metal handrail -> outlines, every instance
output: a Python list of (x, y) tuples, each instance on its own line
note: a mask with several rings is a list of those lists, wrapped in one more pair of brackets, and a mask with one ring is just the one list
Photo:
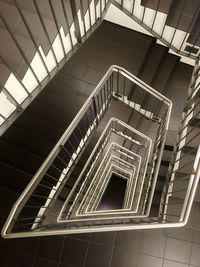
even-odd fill
[[(167, 114), (167, 118), (165, 121), (165, 125), (166, 129), (168, 128), (170, 112), (171, 112), (171, 101), (152, 88), (141, 81), (136, 77), (124, 69), (120, 67), (113, 65), (109, 69), (97, 86), (86, 102), (76, 116), (72, 122), (44, 162), (36, 174), (26, 188), (15, 204), (6, 222), (2, 231), (2, 235), (5, 237), (10, 237), (14, 235), (16, 236), (20, 236), (20, 233), (10, 233), (9, 229), (17, 218), (19, 214), (25, 203), (34, 191), (38, 185), (41, 181), (48, 169), (52, 164), (54, 160), (59, 153), (62, 149), (69, 138), (73, 133), (76, 127), (79, 123), (89, 107), (95, 105), (95, 97), (98, 97), (98, 92), (103, 88), (104, 92), (110, 93), (110, 98), (112, 95), (112, 90), (104, 88), (104, 83), (105, 85), (110, 77), (110, 83), (113, 77), (113, 73), (119, 73), (123, 77), (135, 83), (141, 87), (143, 91), (152, 94), (157, 99), (165, 103), (168, 111)], [(94, 119), (94, 124), (89, 126), (90, 134), (95, 128), (98, 124), (101, 117), (110, 103), (106, 102), (102, 104), (102, 108), (98, 107), (97, 113)], [(158, 155), (157, 161), (157, 165), (154, 174), (154, 180), (156, 177), (158, 172), (161, 159), (162, 151)], [(163, 149), (164, 145), (165, 138), (162, 138), (162, 144), (161, 149)], [(76, 150), (80, 152), (79, 146)], [(39, 232), (35, 233), (35, 235), (39, 235)], [(30, 233), (27, 232), (28, 237)], [(48, 199), (52, 199), (49, 196)], [(68, 232), (68, 230), (65, 231)]]
[[(188, 220), (191, 207), (194, 195), (193, 190), (196, 190), (199, 170), (198, 169), (199, 164), (200, 160), (200, 150), (199, 146), (200, 138), (200, 132), (193, 134), (196, 127), (198, 127), (199, 123), (195, 126), (189, 124), (192, 119), (199, 118), (199, 111), (200, 105), (198, 93), (200, 90), (200, 84), (197, 85), (197, 91), (194, 85), (198, 82), (200, 75), (196, 73), (196, 69), (200, 66), (199, 57), (196, 61), (196, 66), (193, 71), (193, 77), (192, 77), (188, 95), (184, 109), (178, 133), (176, 144), (175, 144), (171, 162), (169, 166), (169, 170), (161, 200), (160, 211), (160, 217), (164, 213), (166, 218), (169, 208), (170, 210), (169, 204), (170, 198), (176, 196), (182, 201), (179, 203), (177, 203), (177, 207), (183, 206), (178, 216), (181, 221), (185, 221), (185, 215)], [(185, 155), (184, 148), (193, 141), (193, 150), (195, 154), (189, 152)], [(181, 171), (187, 173), (183, 177), (183, 179), (177, 175)], [(186, 183), (183, 188), (180, 189), (180, 184), (183, 180)], [(186, 157), (189, 156), (189, 159)], [(181, 193), (181, 196), (178, 195)]]
[[(66, 10), (66, 5), (63, 0), (61, 0), (61, 7), (60, 11), (64, 17), (63, 25), (58, 24), (58, 15), (56, 12), (54, 4), (52, 0), (48, 0), (48, 4), (51, 14), (51, 20), (55, 26), (56, 36), (57, 34), (62, 50), (63, 56), (60, 60), (57, 55), (57, 51), (53, 45), (53, 40), (51, 40), (49, 31), (46, 26), (45, 19), (42, 13), (40, 5), (38, 0), (33, 0), (33, 5), (36, 13), (34, 13), (41, 25), (41, 29), (44, 34), (44, 41), (47, 41), (49, 48), (49, 52), (51, 52), (54, 62), (50, 68), (47, 64), (44, 58), (43, 59), (42, 47), (33, 33), (32, 27), (24, 13), (23, 8), (23, 4), (20, 4), (18, 0), (14, 0), (13, 5), (16, 8), (23, 23), (25, 30), (28, 34), (28, 38), (30, 38), (31, 44), (35, 50), (35, 55), (38, 55), (41, 65), (45, 72), (41, 79), (35, 68), (32, 67), (32, 63), (28, 58), (24, 50), (22, 43), (19, 42), (15, 34), (9, 25), (10, 24), (8, 18), (3, 13), (3, 9), (0, 13), (0, 18), (6, 29), (12, 43), (16, 48), (17, 53), (21, 56), (24, 63), (36, 82), (33, 89), (29, 90), (23, 82), (18, 72), (8, 63), (7, 59), (3, 60), (3, 63), (11, 74), (16, 78), (27, 95), (23, 100), (22, 103), (17, 104), (16, 100), (11, 99), (15, 96), (8, 97), (8, 101), (15, 106), (15, 110), (9, 115), (4, 116), (0, 113), (0, 117), (3, 119), (0, 125), (0, 134), (3, 134), (8, 128), (23, 111), (40, 92), (77, 50), (80, 46), (93, 32), (102, 22), (108, 8), (110, 4), (110, 0), (105, 2), (100, 11), (100, 19), (96, 15), (92, 24), (91, 22), (91, 16), (89, 16), (89, 28), (85, 31), (83, 37), (81, 34), (79, 25), (87, 19), (85, 14), (80, 21), (78, 18), (78, 14), (80, 11), (81, 7), (77, 7), (75, 1), (70, 1), (70, 8)], [(61, 28), (66, 26), (69, 36), (70, 46), (69, 51), (65, 52), (65, 44), (60, 32)], [(96, 14), (96, 8), (100, 5), (100, 0), (94, 2), (93, 10)], [(72, 13), (73, 20), (72, 23), (68, 21)], [(91, 10), (91, 3), (87, 6)], [(3, 93), (5, 93), (4, 89)]]
[[(143, 5), (138, 1), (134, 1), (130, 2), (124, 1), (111, 0), (111, 3), (122, 11), (137, 23), (140, 25), (147, 31), (176, 53), (183, 56), (189, 57), (192, 59), (196, 59), (198, 55), (193, 52), (192, 53), (192, 49), (197, 48), (197, 53), (199, 49), (198, 41), (200, 34), (197, 35), (193, 43), (189, 43), (188, 39), (192, 29), (197, 19), (200, 8), (200, 3), (195, 10), (192, 18), (190, 23), (185, 31), (180, 30), (180, 22), (184, 13), (186, 4), (190, 0), (185, 0), (180, 13), (174, 26), (167, 25), (167, 21), (168, 15), (174, 3), (172, 0), (166, 14), (160, 11), (161, 1), (159, 0), (156, 7), (148, 7), (148, 3)], [(191, 50), (187, 51), (185, 49), (187, 44)], [(175, 42), (178, 38), (179, 42)], [(154, 12), (150, 11), (154, 10)], [(168, 34), (166, 33), (168, 30)]]

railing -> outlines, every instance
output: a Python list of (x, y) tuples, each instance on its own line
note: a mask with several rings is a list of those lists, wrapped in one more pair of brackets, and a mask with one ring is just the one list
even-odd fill
[[(15, 0), (8, 5), (7, 3), (1, 3), (6, 7), (0, 11), (0, 20), (4, 28), (3, 33), (8, 43), (9, 51), (5, 50), (0, 52), (1, 68), (3, 68), (2, 73), (6, 73), (6, 79), (2, 75), (0, 82), (0, 135), (3, 133), (41, 91), (79, 47), (101, 23), (105, 15), (105, 13), (109, 5), (109, 1), (82, 0), (76, 1), (72, 0), (68, 1), (63, 0), (57, 1), (48, 0), (45, 9), (38, 0), (32, 0), (30, 4), (32, 7), (30, 12), (17, 0)], [(12, 18), (7, 12), (11, 9), (21, 22), (23, 29), (23, 36), (16, 30), (14, 31), (12, 25), (13, 23)], [(29, 47), (29, 54), (32, 53), (33, 57), (28, 56), (27, 49), (27, 42)], [(48, 10), (48, 16), (44, 16), (44, 12)], [(24, 72), (19, 70), (23, 66)], [(8, 56), (13, 53), (13, 57)], [(20, 63), (20, 68), (16, 65)]]
[(200, 163), (200, 133), (199, 129), (200, 125), (200, 97), (199, 99), (200, 91), (200, 76), (199, 69), (200, 71), (199, 56), (196, 61), (196, 66), (194, 69), (193, 76), (189, 90), (189, 95), (184, 110), (176, 143), (174, 147), (173, 155), (168, 174), (164, 190), (163, 192), (160, 210), (160, 216), (168, 220), (184, 222), (188, 219), (189, 214), (188, 209), (190, 210), (199, 179)]
[(200, 6), (200, 2), (193, 3), (193, 8), (191, 5), (190, 0), (178, 1), (168, 1), (164, 0), (152, 1), (135, 0), (131, 1), (116, 0), (112, 0), (112, 4), (113, 4), (124, 12), (135, 21), (151, 34), (161, 41), (164, 44), (180, 55), (186, 56), (195, 59), (199, 50), (199, 46), (200, 32), (196, 29), (198, 29), (198, 25)]
[[(91, 222), (87, 224), (81, 223), (76, 227), (77, 223), (57, 223), (59, 209), (54, 209), (51, 214), (51, 209), (58, 204), (60, 194), (64, 187), (68, 187), (68, 183), (75, 174), (75, 167), (82, 166), (78, 164), (85, 164), (83, 159), (87, 160), (89, 147), (95, 144), (92, 136), (101, 134), (107, 118), (105, 115), (109, 109), (109, 114), (115, 113), (115, 104), (128, 110), (129, 118), (129, 123), (136, 114), (140, 120), (150, 123), (158, 136), (157, 141), (153, 135), (153, 156), (149, 166), (151, 171), (147, 174), (152, 177), (151, 190), (148, 196), (148, 201), (147, 206), (150, 207), (161, 160), (164, 145), (171, 112), (171, 102), (166, 98), (149, 86), (144, 83), (124, 69), (117, 66), (111, 66), (63, 135), (26, 188), (14, 206), (7, 220), (2, 233), (3, 237), (16, 237), (65, 233), (82, 232), (86, 232), (91, 230)], [(134, 223), (139, 220), (133, 218), (128, 220), (124, 219), (115, 222), (107, 227), (110, 229), (116, 229), (115, 223), (119, 224), (117, 229), (123, 229), (128, 225), (134, 229)], [(101, 223), (96, 226), (99, 231), (104, 231), (107, 226), (100, 220), (94, 224), (94, 229), (96, 224)], [(127, 130), (120, 134), (124, 137), (129, 137)], [(159, 107), (159, 112), (155, 113), (155, 106)], [(130, 140), (127, 139), (123, 146), (124, 148)], [(147, 220), (155, 221), (153, 218)]]
[[(109, 211), (104, 214), (116, 214), (125, 212), (130, 214), (137, 213), (138, 207), (140, 202), (141, 192), (143, 185), (148, 164), (150, 161), (150, 154), (152, 142), (150, 138), (122, 122), (114, 118), (111, 118), (98, 141), (80, 174), (63, 207), (59, 215), (58, 220), (60, 222), (73, 220), (74, 221), (77, 219), (70, 215), (75, 209), (75, 216), (79, 217), (77, 220), (80, 221), (80, 217), (78, 216), (91, 217), (88, 212), (92, 210), (87, 206), (96, 200), (95, 190), (102, 185), (101, 177), (102, 173), (104, 178), (105, 171), (109, 170), (108, 159), (112, 152), (115, 153), (120, 144), (124, 143), (124, 140), (128, 141), (120, 150), (119, 152), (123, 152), (126, 162), (128, 158), (134, 162), (136, 157), (141, 159), (138, 177), (135, 174), (133, 183), (131, 183), (131, 192), (127, 200), (127, 206), (123, 208), (124, 211), (121, 210), (114, 212)], [(96, 216), (96, 220), (98, 220), (98, 216)], [(118, 144), (114, 143), (112, 142), (117, 142)]]

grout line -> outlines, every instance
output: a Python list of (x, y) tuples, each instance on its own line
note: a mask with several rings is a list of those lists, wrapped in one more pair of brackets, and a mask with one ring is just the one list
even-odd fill
[(38, 250), (39, 249), (40, 237), (38, 237), (37, 243), (34, 254), (33, 259), (32, 267), (33, 267), (35, 263)]
[(139, 262), (139, 258), (140, 254), (143, 254), (141, 253), (140, 253), (142, 241), (142, 233), (143, 235), (142, 231), (138, 231), (140, 232), (140, 239), (139, 243), (138, 252), (136, 263), (136, 267), (138, 266)]
[(192, 252), (192, 248), (194, 243), (193, 242), (193, 238), (191, 243), (190, 241), (191, 245), (190, 243), (190, 249), (189, 262), (189, 266), (191, 264)]
[(167, 235), (167, 229), (163, 229), (163, 237), (165, 237), (164, 251), (162, 259), (162, 267), (164, 267), (164, 263), (166, 251), (167, 239), (168, 238)]
[(91, 237), (91, 233), (89, 233), (89, 238), (87, 242), (87, 246), (84, 259), (83, 266), (84, 267), (85, 267), (88, 254), (89, 248)]
[(65, 235), (63, 238), (63, 239), (61, 248), (59, 257), (58, 262), (58, 267), (60, 265), (63, 251), (65, 241), (66, 237)]
[(113, 243), (111, 251), (110, 260), (108, 267), (111, 267), (111, 265), (113, 257), (114, 250), (115, 246), (116, 236), (117, 232), (114, 232), (114, 236)]

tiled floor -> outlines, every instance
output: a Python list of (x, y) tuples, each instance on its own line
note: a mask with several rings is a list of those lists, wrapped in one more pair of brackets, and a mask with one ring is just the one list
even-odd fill
[(171, 230), (161, 230), (116, 232), (100, 233), (86, 234), (66, 236), (57, 236), (38, 238), (19, 239), (17, 240), (0, 241), (0, 252), (1, 266), (40, 267), (46, 266), (55, 267), (62, 267), (66, 266), (70, 267), (191, 267), (200, 266), (200, 246), (199, 242), (196, 238), (199, 232), (185, 228), (173, 230), (174, 237)]

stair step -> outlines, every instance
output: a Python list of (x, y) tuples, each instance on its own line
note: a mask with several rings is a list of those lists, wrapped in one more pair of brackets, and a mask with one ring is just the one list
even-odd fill
[(163, 13), (166, 13), (167, 14), (169, 10), (170, 6), (173, 1), (174, 0), (160, 0), (162, 1), (156, 0), (142, 0), (141, 3), (141, 5)]
[[(193, 16), (194, 18), (195, 13), (199, 6), (198, 7), (199, 1), (197, 0), (190, 0), (192, 1), (188, 1), (187, 0), (186, 5), (184, 1), (173, 1), (167, 16), (166, 25), (173, 27), (186, 32), (191, 31), (191, 29), (190, 25), (193, 21)], [(181, 19), (180, 17), (181, 15)]]
[(176, 65), (180, 58), (177, 56), (167, 53), (167, 49), (161, 63), (154, 77), (154, 81), (153, 82), (152, 87), (161, 93), (163, 93), (167, 84), (170, 80), (170, 78), (173, 74), (173, 70), (174, 70)]
[(43, 138), (39, 136), (16, 127), (12, 125), (9, 130), (10, 131), (5, 132), (3, 136), (2, 135), (2, 140), (4, 140), (9, 143), (20, 147), (37, 155), (44, 158), (46, 157), (54, 146), (54, 144)]
[[(68, 97), (62, 97), (55, 94), (48, 90), (43, 90), (40, 94), (36, 99), (36, 102), (40, 103), (40, 104), (54, 108), (61, 111), (61, 112), (65, 112), (65, 114), (70, 116), (69, 120), (71, 117), (75, 117), (76, 113), (77, 113), (76, 110), (72, 104), (73, 103), (75, 102), (76, 98), (75, 94), (74, 96), (74, 91), (70, 88), (66, 88), (66, 89), (68, 92)], [(65, 86), (64, 84), (60, 85), (59, 83), (59, 87), (64, 86)]]
[(17, 168), (12, 165), (10, 165), (0, 161), (1, 182), (1, 185), (7, 188), (16, 192), (21, 193), (24, 189), (33, 176), (33, 174), (26, 172)]
[(55, 144), (58, 140), (60, 136), (61, 136), (65, 129), (57, 126), (39, 118), (34, 116), (34, 115), (27, 113), (29, 112), (24, 111), (22, 115), (14, 122), (14, 126), (15, 126), (24, 130), (42, 137), (43, 138), (44, 138)]
[[(141, 75), (141, 79), (149, 85), (152, 86), (154, 81), (154, 78), (157, 74), (158, 69), (159, 71), (160, 65), (166, 52), (166, 47), (155, 44), (152, 48), (152, 50), (148, 58), (142, 73)], [(155, 97), (152, 96), (148, 94), (145, 94), (144, 98), (142, 101), (141, 106), (142, 108), (152, 110), (152, 106), (151, 104), (149, 108), (149, 103), (155, 102)]]
[(36, 155), (21, 148), (8, 143), (2, 140), (0, 142), (0, 151), (1, 149), (0, 157), (0, 161), (19, 169), (25, 172), (31, 173), (35, 173), (38, 169), (44, 160), (46, 158), (41, 158)]
[(70, 122), (71, 122), (72, 119), (72, 117), (70, 121), (69, 118), (64, 116), (64, 113), (57, 109), (50, 107), (48, 107), (34, 101), (27, 109), (26, 112), (36, 117), (49, 123), (51, 123), (57, 127), (66, 129)]

